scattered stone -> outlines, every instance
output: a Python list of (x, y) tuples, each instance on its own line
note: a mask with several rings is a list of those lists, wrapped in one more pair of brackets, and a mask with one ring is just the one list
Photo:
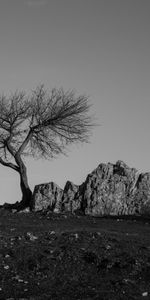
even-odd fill
[(148, 292), (143, 292), (142, 295), (143, 297), (147, 297), (148, 296)]
[(111, 249), (111, 247), (112, 246), (108, 245), (106, 247), (107, 250)]
[(14, 231), (15, 229), (16, 228), (11, 228), (10, 231)]
[(78, 239), (79, 237), (78, 233), (75, 233), (75, 238)]
[(7, 266), (6, 264), (4, 267), (5, 270), (8, 270), (9, 268), (8, 264)]
[(19, 211), (18, 213), (30, 213), (30, 207), (29, 209), (28, 207), (24, 209)]
[(34, 241), (38, 239), (38, 237), (33, 235), (32, 233), (28, 232), (27, 231), (26, 236), (31, 240), (29, 241)]
[(24, 282), (23, 279), (18, 279), (18, 282)]
[(55, 231), (50, 231), (49, 234), (51, 235), (55, 234)]

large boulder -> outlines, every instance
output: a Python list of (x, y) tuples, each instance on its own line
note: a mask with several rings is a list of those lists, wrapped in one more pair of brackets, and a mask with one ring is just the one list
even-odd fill
[(150, 173), (144, 173), (139, 175), (137, 183), (137, 189), (136, 189), (134, 197), (135, 203), (140, 214), (150, 214)]
[(136, 212), (136, 208), (134, 205), (133, 195), (136, 190), (136, 183), (139, 175), (136, 169), (130, 168), (124, 163), (118, 160), (116, 164), (107, 163), (109, 164), (100, 164), (92, 173), (88, 175), (84, 184), (84, 191), (83, 200), (86, 204), (85, 213), (95, 215), (113, 215), (128, 214), (132, 214)]
[(32, 200), (32, 210), (35, 211), (46, 210), (48, 209), (55, 212), (60, 212), (61, 210), (61, 203), (63, 191), (59, 186), (52, 182), (48, 183), (47, 183), (36, 185), (34, 189)]
[(79, 210), (80, 210), (81, 206), (81, 196), (79, 190), (79, 186), (72, 183), (73, 182), (67, 181), (65, 186), (64, 189), (62, 199), (62, 210), (68, 212), (74, 213)]

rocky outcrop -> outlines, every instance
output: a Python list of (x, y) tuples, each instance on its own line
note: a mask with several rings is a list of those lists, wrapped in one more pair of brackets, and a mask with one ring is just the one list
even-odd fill
[(111, 215), (132, 214), (136, 213), (136, 207), (134, 201), (134, 194), (137, 189), (136, 187), (136, 183), (138, 179), (139, 175), (138, 171), (136, 169), (130, 168), (125, 164), (121, 161), (119, 161), (114, 165), (110, 163), (106, 164), (100, 164), (92, 173), (88, 175), (84, 185), (84, 189), (83, 200), (86, 204), (85, 213), (95, 215)]
[(69, 181), (68, 180), (64, 188), (62, 199), (62, 211), (70, 212), (73, 213), (78, 210), (80, 209), (81, 205), (81, 195), (79, 193), (79, 186), (76, 185)]
[(140, 214), (150, 214), (150, 173), (142, 173), (144, 174), (140, 174), (136, 185), (137, 185), (137, 188), (135, 192), (134, 197), (135, 203), (137, 207)]
[(32, 210), (37, 211), (50, 209), (49, 210), (56, 212), (60, 212), (61, 210), (61, 204), (63, 191), (59, 186), (52, 182), (49, 183), (37, 185), (35, 186), (32, 199), (32, 205), (31, 203), (32, 209)]
[(81, 212), (90, 215), (117, 215), (146, 214), (146, 213), (150, 214), (150, 173), (145, 173), (141, 174), (134, 168), (129, 168), (124, 162), (119, 160), (114, 164), (109, 163), (107, 164), (101, 164), (91, 173), (87, 177), (84, 183), (78, 186), (69, 181), (65, 184), (64, 190), (60, 189), (56, 184), (52, 183), (39, 185), (35, 187), (33, 198), (34, 210), (49, 209), (53, 211), (62, 211), (74, 213)]

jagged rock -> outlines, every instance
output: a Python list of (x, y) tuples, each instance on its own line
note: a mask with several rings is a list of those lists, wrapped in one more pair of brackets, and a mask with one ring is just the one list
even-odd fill
[(76, 211), (80, 209), (81, 205), (81, 197), (79, 191), (79, 186), (76, 185), (69, 181), (68, 180), (64, 188), (62, 199), (62, 210), (68, 212), (74, 213)]
[(60, 212), (61, 210), (61, 202), (63, 191), (59, 186), (52, 182), (49, 183), (37, 185), (35, 186), (32, 199), (32, 205), (31, 203), (32, 209), (32, 210), (37, 211), (44, 210), (48, 209), (55, 212)]
[(84, 193), (82, 201), (86, 203), (85, 208), (85, 214), (100, 215), (120, 215), (141, 214), (150, 213), (150, 173), (141, 174), (134, 168), (129, 168), (125, 163), (121, 161), (117, 161), (114, 165), (109, 163), (107, 164), (100, 164), (92, 173), (88, 175), (86, 180), (84, 184)]
[(135, 192), (135, 203), (138, 209), (140, 214), (150, 214), (150, 173), (142, 173), (144, 174), (140, 174), (137, 183), (137, 190)]
[(52, 211), (77, 213), (79, 211), (89, 215), (113, 215), (150, 214), (150, 173), (145, 173), (141, 174), (134, 168), (129, 168), (124, 162), (119, 160), (114, 164), (110, 163), (106, 164), (101, 164), (91, 173), (87, 177), (85, 181), (79, 187), (68, 180), (63, 190), (53, 183), (44, 184), (36, 186), (33, 195), (33, 204), (34, 210), (50, 209)]
[(134, 194), (136, 190), (136, 183), (139, 176), (138, 171), (133, 168), (129, 168), (125, 163), (121, 161), (117, 161), (114, 165), (110, 163), (106, 164), (100, 164), (92, 173), (88, 175), (84, 185), (84, 189), (83, 202), (86, 202), (85, 209), (85, 214), (100, 215), (112, 215), (131, 214), (136, 213), (136, 208), (134, 204)]

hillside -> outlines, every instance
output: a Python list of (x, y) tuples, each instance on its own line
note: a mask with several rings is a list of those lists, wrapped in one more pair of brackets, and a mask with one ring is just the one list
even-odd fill
[(82, 300), (87, 299), (116, 300), (149, 299), (150, 295), (150, 219), (138, 217), (114, 217), (104, 218), (85, 216), (78, 216), (67, 214), (57, 214), (49, 212), (12, 213), (2, 208), (0, 211), (0, 299), (20, 299), (40, 300), (47, 299), (51, 300), (62, 299), (66, 300), (75, 299)]

